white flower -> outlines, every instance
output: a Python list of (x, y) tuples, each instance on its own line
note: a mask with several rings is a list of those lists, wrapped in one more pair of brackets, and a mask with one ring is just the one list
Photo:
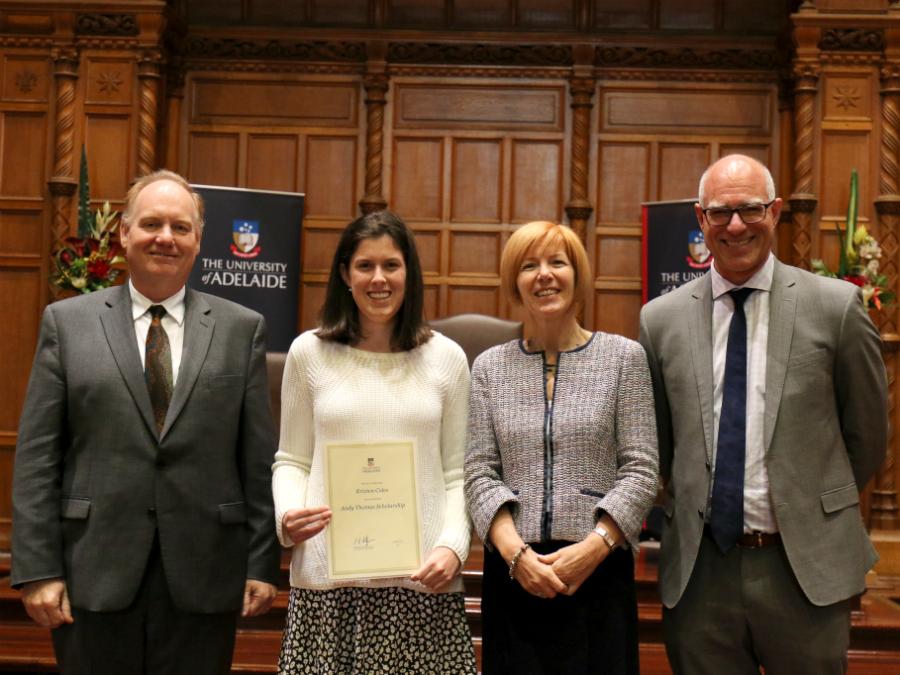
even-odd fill
[(87, 283), (86, 277), (76, 277), (71, 279), (72, 286), (76, 289), (81, 289), (85, 287)]
[(866, 285), (861, 287), (864, 306), (868, 307), (869, 302), (873, 295), (874, 295), (875, 289), (872, 285)]

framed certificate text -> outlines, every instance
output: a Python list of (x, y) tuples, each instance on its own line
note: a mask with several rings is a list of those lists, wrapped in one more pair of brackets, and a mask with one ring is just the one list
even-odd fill
[(415, 440), (386, 440), (333, 443), (325, 445), (325, 463), (327, 502), (332, 510), (332, 518), (327, 530), (329, 577), (336, 580), (347, 579), (408, 576), (422, 565), (421, 534), (415, 464)]

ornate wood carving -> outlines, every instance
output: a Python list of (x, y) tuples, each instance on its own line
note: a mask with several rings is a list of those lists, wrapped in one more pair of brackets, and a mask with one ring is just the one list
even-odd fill
[(790, 199), (793, 236), (792, 241), (792, 265), (809, 270), (810, 264), (812, 237), (812, 218), (818, 201), (813, 195), (793, 194)]
[(813, 193), (813, 153), (815, 101), (820, 68), (815, 62), (798, 62), (794, 67), (795, 85), (795, 132), (794, 155), (794, 192), (790, 198), (793, 228), (792, 249), (792, 264), (805, 269), (809, 269), (812, 240), (812, 217), (817, 201)]
[(548, 44), (527, 45), (517, 44), (456, 44), (434, 43), (391, 43), (388, 47), (387, 60), (392, 63), (445, 64), (482, 64), (532, 66), (571, 66), (573, 62), (572, 46)]
[(844, 28), (823, 29), (818, 47), (823, 50), (830, 51), (857, 51), (882, 52), (885, 47), (885, 38), (883, 30)]
[[(898, 503), (896, 480), (897, 473), (895, 445), (895, 426), (892, 422), (889, 426), (889, 434), (885, 460), (876, 474), (870, 509), (869, 527), (887, 530), (900, 530), (900, 509)], [(887, 278), (889, 287), (896, 292), (898, 288), (898, 257), (900, 253), (900, 194), (885, 194), (876, 200), (875, 205), (878, 216), (882, 250), (881, 269)], [(897, 305), (879, 311), (874, 318), (885, 339), (885, 365), (888, 378), (889, 405), (888, 420), (895, 420), (895, 395), (898, 364), (897, 341), (888, 338), (897, 338)], [(896, 174), (894, 174), (894, 185), (896, 190)]]
[(255, 40), (250, 39), (193, 37), (187, 41), (185, 57), (194, 58), (290, 60), (363, 63), (367, 59), (366, 46), (363, 42), (289, 41), (262, 39)]
[(93, 13), (91, 14), (80, 14), (76, 16), (75, 31), (76, 35), (111, 36), (119, 36), (128, 37), (137, 36), (139, 32), (138, 22), (134, 14), (103, 14)]
[(900, 151), (900, 99), (900, 63), (890, 63), (883, 67), (881, 73), (881, 96), (882, 130), (880, 154), (879, 191), (881, 195), (893, 195), (898, 193), (898, 151)]
[(161, 54), (159, 50), (152, 49), (143, 51), (138, 57), (138, 73), (140, 106), (138, 132), (137, 177), (145, 175), (156, 169), (156, 151), (157, 139), (156, 132), (160, 76)]
[[(898, 504), (896, 484), (895, 433), (893, 424), (889, 424), (887, 449), (884, 461), (875, 476), (871, 497), (868, 525), (871, 529), (890, 530), (900, 529), (900, 510)], [(886, 340), (883, 352), (888, 382), (888, 420), (894, 420), (896, 401), (895, 394), (898, 356), (897, 351), (898, 344), (896, 340)]]
[(783, 57), (777, 50), (747, 49), (725, 49), (661, 48), (601, 45), (596, 47), (594, 64), (599, 67), (682, 68), (704, 68), (745, 70), (749, 69), (764, 70), (777, 70), (782, 64)]
[(565, 208), (571, 226), (583, 241), (585, 240), (587, 222), (592, 213), (593, 209), (588, 197), (590, 126), (592, 99), (597, 82), (592, 78), (573, 76), (570, 80), (571, 105), (573, 112), (572, 149), (570, 171), (571, 192), (570, 199)]
[(384, 127), (384, 110), (386, 103), (386, 95), (389, 85), (387, 75), (382, 68), (381, 72), (370, 72), (364, 77), (365, 103), (367, 115), (366, 142), (365, 194), (359, 203), (361, 211), (365, 214), (384, 209), (387, 205), (382, 190)]
[[(48, 184), (52, 199), (51, 232), (51, 252), (57, 249), (70, 233), (70, 215), (72, 211), (72, 201), (77, 185), (74, 168), (75, 154), (74, 150), (75, 94), (78, 64), (78, 52), (73, 48), (55, 48), (51, 54), (54, 65), (54, 77), (56, 88), (56, 110), (54, 156), (53, 172)], [(55, 298), (59, 289), (52, 285), (51, 290)]]

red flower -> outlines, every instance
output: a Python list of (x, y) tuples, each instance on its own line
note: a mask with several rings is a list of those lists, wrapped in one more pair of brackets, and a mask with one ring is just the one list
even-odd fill
[(103, 259), (95, 259), (87, 262), (87, 270), (89, 275), (98, 279), (105, 279), (109, 273), (111, 268), (107, 260)]
[(860, 287), (864, 287), (868, 284), (868, 280), (865, 276), (861, 275), (845, 275), (843, 279)]

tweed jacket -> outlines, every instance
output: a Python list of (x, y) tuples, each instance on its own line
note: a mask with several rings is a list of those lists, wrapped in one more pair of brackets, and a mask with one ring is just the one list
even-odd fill
[[(527, 543), (545, 540), (581, 541), (590, 531), (603, 511), (609, 514), (622, 530), (635, 553), (642, 522), (656, 495), (658, 480), (658, 452), (651, 384), (646, 358), (639, 344), (620, 336), (596, 332), (583, 347), (559, 354), (552, 407), (545, 400), (542, 352), (527, 352), (518, 340), (494, 347), (478, 357), (473, 365), (470, 405), (470, 431), (465, 464), (465, 498), (477, 532), (488, 548), (487, 533), (498, 510), (505, 505), (509, 508), (519, 533)], [(552, 439), (549, 450), (544, 444), (545, 414)], [(550, 516), (544, 518), (545, 504)]]
[[(808, 600), (816, 606), (830, 605), (865, 590), (865, 575), (878, 558), (860, 516), (859, 493), (883, 461), (887, 444), (887, 389), (880, 337), (860, 301), (859, 289), (849, 283), (814, 275), (776, 260), (770, 299), (765, 384), (764, 447), (771, 502), (788, 563)], [(700, 547), (712, 479), (714, 411), (712, 327), (713, 297), (709, 273), (646, 304), (641, 312), (641, 341), (647, 351), (655, 391), (666, 519), (660, 550), (659, 585), (663, 603), (670, 608), (678, 603), (691, 577)]]

